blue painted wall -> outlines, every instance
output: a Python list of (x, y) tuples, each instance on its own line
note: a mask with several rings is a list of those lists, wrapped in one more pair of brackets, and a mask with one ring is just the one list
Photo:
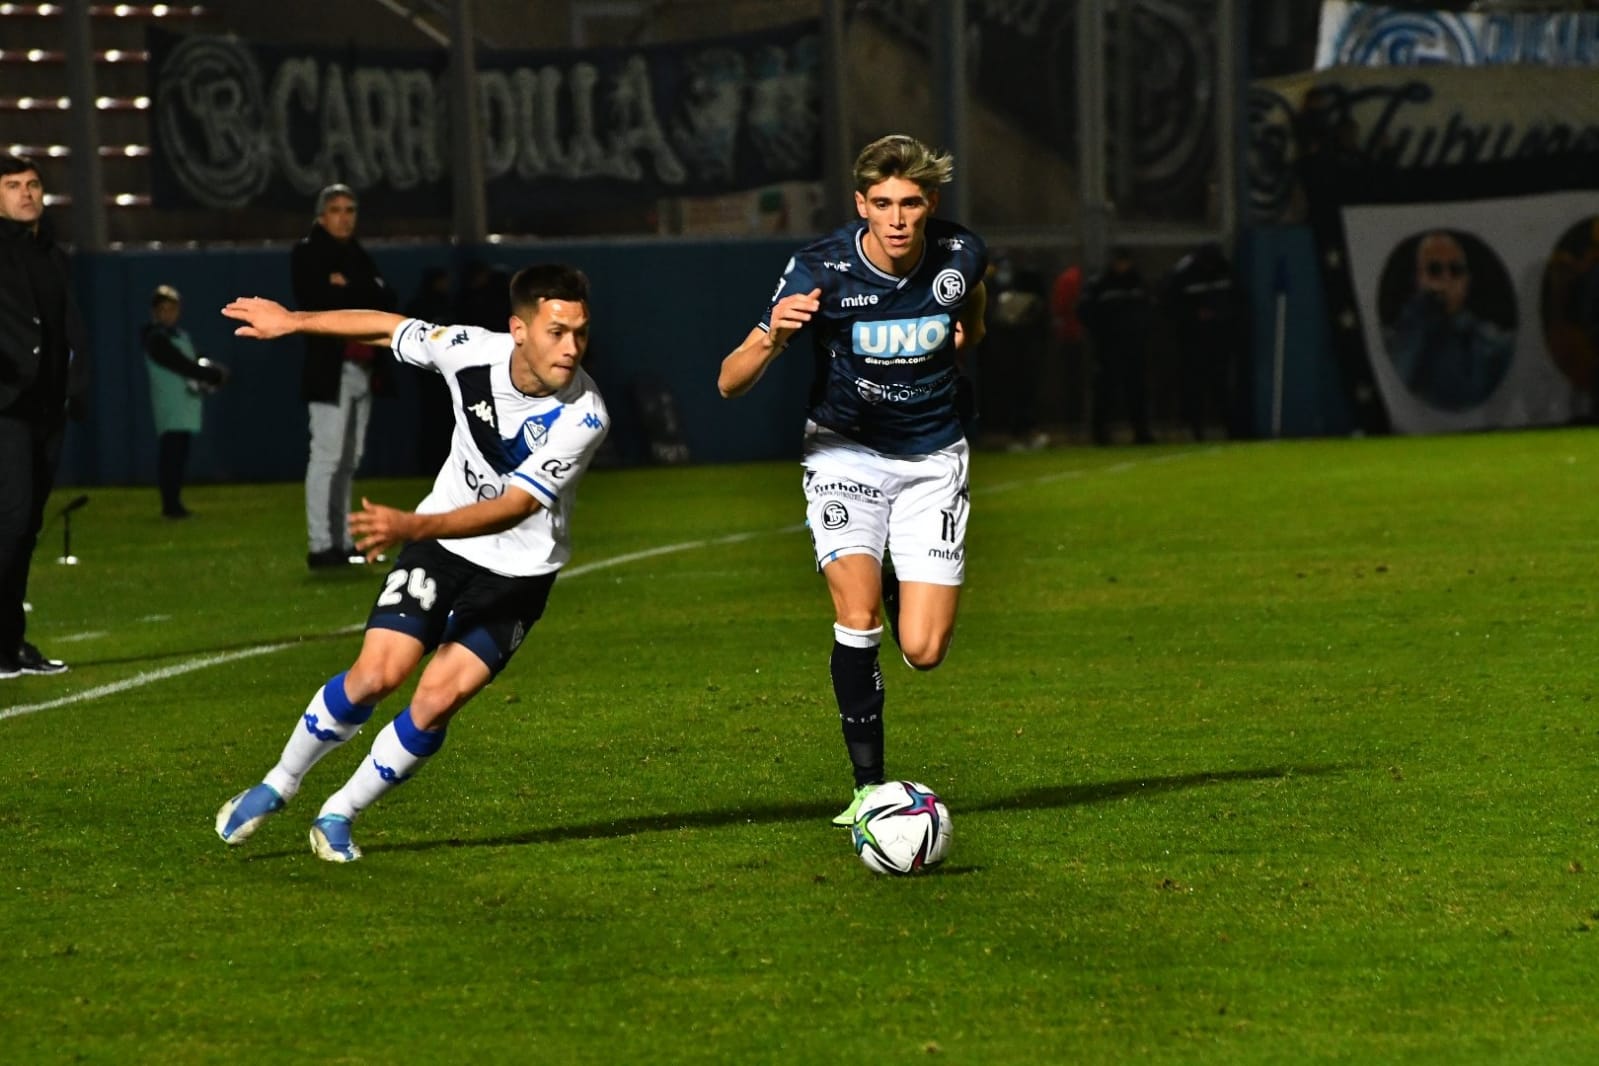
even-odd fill
[[(593, 283), (593, 329), (587, 367), (602, 389), (613, 416), (612, 439), (621, 462), (646, 461), (631, 389), (644, 376), (659, 377), (674, 394), (694, 461), (718, 462), (797, 457), (810, 368), (806, 345), (790, 351), (749, 395), (729, 403), (714, 388), (720, 361), (756, 323), (795, 242), (789, 239), (711, 243), (508, 243), (469, 251), (438, 244), (372, 248), (378, 266), (406, 303), (427, 267), (455, 268), (471, 257), (514, 269), (539, 261), (567, 261), (587, 271)], [(298, 399), (302, 344), (298, 337), (266, 342), (238, 339), (219, 309), (237, 295), (260, 295), (290, 303), (287, 245), (273, 248), (140, 251), (78, 257), (74, 267), (93, 343), (94, 370), (91, 418), (71, 427), (61, 484), (154, 484), (156, 448), (139, 330), (148, 319), (150, 293), (160, 283), (175, 285), (184, 296), (183, 321), (202, 353), (228, 364), (234, 373), (227, 387), (207, 399), (204, 428), (190, 462), (190, 482), (296, 480), (303, 477), (307, 438), (305, 405)], [(437, 460), (421, 455), (418, 432), (424, 395), (421, 374), (401, 367), (398, 395), (376, 400), (362, 476), (432, 475)]]
[(1262, 228), (1243, 232), (1238, 243), (1238, 268), (1251, 300), (1253, 373), (1252, 420), (1257, 436), (1272, 437), (1279, 295), (1283, 314), (1281, 436), (1290, 437), (1348, 435), (1355, 426), (1333, 347), (1314, 237), (1308, 226)]

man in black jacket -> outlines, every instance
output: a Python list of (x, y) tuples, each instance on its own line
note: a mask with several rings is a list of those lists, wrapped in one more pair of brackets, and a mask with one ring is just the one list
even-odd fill
[(26, 622), (24, 603), (31, 561), (61, 454), (69, 403), (80, 410), (87, 383), (85, 336), (71, 291), (66, 254), (54, 241), (47, 221), (43, 219), (44, 197), (40, 173), (32, 162), (11, 156), (0, 156), (0, 679), (27, 674), (58, 674), (68, 669), (63, 662), (48, 658), (24, 638)]
[(1091, 340), (1095, 359), (1092, 419), (1093, 438), (1097, 444), (1111, 443), (1111, 415), (1118, 395), (1123, 399), (1128, 419), (1132, 423), (1135, 443), (1146, 444), (1154, 442), (1149, 423), (1145, 374), (1146, 353), (1152, 298), (1129, 248), (1114, 248), (1105, 269), (1086, 284), (1077, 306), (1078, 316)]
[[(346, 525), (354, 474), (363, 454), (372, 396), (385, 390), (388, 379), (377, 349), (333, 337), (306, 336), (302, 394), (309, 408), (310, 450), (305, 483), (309, 565), (312, 569), (361, 564), (366, 560), (352, 547)], [(396, 301), (369, 255), (354, 237), (358, 203), (350, 187), (337, 183), (322, 190), (316, 204), (317, 216), (307, 237), (296, 244), (291, 255), (292, 290), (299, 310), (311, 311), (350, 309), (394, 310)]]

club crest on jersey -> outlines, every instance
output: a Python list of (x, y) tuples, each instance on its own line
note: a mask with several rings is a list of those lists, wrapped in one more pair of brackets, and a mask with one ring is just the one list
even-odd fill
[(924, 357), (944, 347), (950, 335), (950, 321), (948, 315), (941, 314), (912, 319), (854, 322), (852, 332), (853, 349), (856, 354), (881, 359), (914, 359)]
[(518, 462), (524, 457), (539, 449), (547, 441), (550, 428), (560, 415), (563, 408), (557, 408), (544, 414), (532, 416), (523, 423), (520, 433), (521, 450), (509, 445), (507, 449), (515, 454)]
[(966, 290), (966, 283), (962, 274), (956, 268), (946, 268), (936, 275), (931, 286), (934, 299), (942, 306), (951, 306), (957, 303), (964, 297)]

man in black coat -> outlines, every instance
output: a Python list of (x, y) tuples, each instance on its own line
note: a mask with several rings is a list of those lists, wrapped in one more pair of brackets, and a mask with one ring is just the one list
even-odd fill
[(1091, 339), (1094, 355), (1094, 398), (1092, 414), (1092, 433), (1096, 444), (1111, 443), (1111, 415), (1118, 396), (1122, 398), (1137, 444), (1153, 443), (1149, 422), (1145, 376), (1146, 354), (1153, 300), (1129, 248), (1114, 248), (1105, 269), (1086, 284), (1077, 306), (1078, 317)]
[(34, 163), (11, 156), (0, 156), (0, 679), (29, 674), (58, 674), (68, 669), (64, 662), (46, 657), (25, 638), (26, 618), (24, 604), (31, 561), (61, 454), (69, 405), (80, 412), (87, 385), (86, 336), (72, 296), (66, 254), (54, 241), (44, 210), (43, 182)]
[[(354, 476), (363, 454), (372, 397), (385, 391), (389, 381), (378, 349), (332, 337), (306, 336), (302, 394), (309, 408), (310, 449), (305, 484), (309, 567), (317, 568), (359, 565), (366, 560), (352, 546), (346, 525)], [(292, 290), (299, 310), (310, 311), (349, 309), (395, 310), (396, 299), (355, 235), (358, 201), (350, 187), (337, 183), (322, 190), (317, 201), (316, 218), (307, 237), (296, 244), (291, 255)]]

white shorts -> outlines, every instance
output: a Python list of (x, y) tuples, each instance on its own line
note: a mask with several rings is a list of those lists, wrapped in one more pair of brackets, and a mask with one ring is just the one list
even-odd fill
[(807, 516), (819, 569), (840, 556), (868, 553), (881, 561), (886, 545), (900, 580), (952, 586), (962, 585), (964, 577), (964, 547), (969, 507), (969, 444), (963, 439), (937, 452), (923, 456), (889, 456), (808, 422), (802, 459)]

